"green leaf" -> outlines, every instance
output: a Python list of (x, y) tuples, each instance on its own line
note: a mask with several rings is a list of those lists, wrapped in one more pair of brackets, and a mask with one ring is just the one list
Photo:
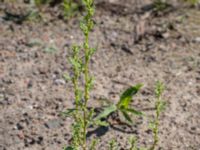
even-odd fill
[(129, 139), (130, 146), (131, 144), (130, 150), (138, 150), (137, 145), (137, 138), (133, 136)]
[(155, 121), (151, 121), (148, 126), (151, 130), (155, 130), (156, 126)]
[(162, 82), (158, 81), (157, 80), (155, 92), (157, 98), (159, 98), (162, 94), (164, 90), (164, 84)]
[(80, 65), (77, 61), (77, 60), (73, 58), (69, 58), (70, 63), (76, 68), (79, 68), (79, 64)]
[(78, 55), (80, 51), (80, 46), (76, 45), (74, 45), (72, 46), (73, 54), (74, 55)]
[(118, 144), (116, 140), (116, 139), (113, 138), (109, 143), (109, 148), (107, 149), (112, 150), (118, 150), (119, 149)]
[(47, 47), (43, 50), (47, 53), (54, 53), (58, 50), (56, 46), (49, 46), (51, 47)]
[(132, 123), (132, 121), (130, 117), (126, 111), (121, 111), (125, 119), (130, 123)]
[(72, 115), (76, 110), (77, 109), (68, 109), (64, 112), (61, 112), (61, 116), (62, 115), (66, 117), (68, 117)]
[(88, 33), (88, 29), (87, 25), (83, 22), (80, 22), (80, 29), (84, 32), (82, 33), (87, 34)]
[(94, 77), (89, 77), (88, 86), (89, 90), (91, 90), (94, 86)]
[(64, 148), (64, 150), (76, 150), (71, 146), (67, 146), (69, 147)]
[(110, 101), (110, 100), (103, 97), (104, 98), (99, 98), (99, 100), (102, 106), (104, 107), (110, 105), (114, 104)]
[(129, 108), (128, 107), (128, 106), (132, 99), (132, 96), (136, 94), (140, 89), (142, 86), (142, 84), (138, 84), (135, 86), (133, 86), (129, 88), (123, 92), (120, 98), (120, 100), (117, 105), (119, 107)]
[(106, 118), (113, 112), (117, 110), (117, 109), (116, 105), (112, 104), (114, 105), (111, 105), (107, 107), (104, 108), (103, 112), (102, 112), (95, 118), (93, 119), (96, 121), (100, 120), (101, 119)]
[(167, 105), (165, 101), (159, 101), (157, 108), (158, 108), (159, 112), (163, 112), (166, 108), (166, 104)]
[(91, 144), (89, 150), (96, 150), (96, 146), (99, 141), (99, 140), (94, 138), (93, 140), (92, 138)]
[(90, 53), (89, 55), (91, 56), (96, 52), (96, 48), (90, 48), (89, 54)]
[(71, 80), (71, 77), (66, 73), (62, 75), (64, 76), (62, 77), (66, 80), (64, 81), (68, 81)]
[(136, 115), (141, 115), (139, 116), (143, 115), (143, 113), (132, 108), (127, 108), (129, 109), (123, 109), (124, 111), (129, 112)]
[[(91, 110), (88, 110), (88, 113), (87, 118), (88, 122), (91, 122), (93, 118), (94, 112), (94, 108), (91, 108)], [(90, 126), (88, 123), (88, 128)]]
[(98, 126), (102, 126), (106, 127), (109, 126), (109, 123), (105, 122), (107, 121), (95, 120), (93, 124)]

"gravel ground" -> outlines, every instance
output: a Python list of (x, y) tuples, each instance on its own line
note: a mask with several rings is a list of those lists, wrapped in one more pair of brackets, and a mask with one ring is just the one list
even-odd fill
[[(94, 30), (91, 34), (91, 45), (97, 47), (97, 51), (92, 59), (90, 69), (95, 78), (95, 85), (91, 95), (91, 100), (89, 105), (97, 107), (101, 106), (101, 98), (107, 98), (116, 104), (121, 92), (128, 87), (137, 83), (145, 84), (141, 91), (134, 99), (132, 105), (136, 108), (145, 112), (147, 117), (134, 117), (134, 124), (132, 129), (126, 126), (113, 125), (107, 128), (90, 129), (89, 139), (96, 137), (101, 138), (97, 149), (101, 150), (108, 149), (108, 141), (114, 138), (118, 141), (120, 149), (128, 149), (128, 139), (132, 134), (138, 138), (138, 145), (144, 147), (152, 143), (152, 134), (148, 127), (149, 117), (152, 117), (154, 110), (154, 88), (157, 80), (164, 82), (166, 87), (164, 98), (167, 103), (167, 108), (161, 118), (159, 137), (159, 149), (166, 150), (200, 150), (200, 10), (192, 8), (177, 6), (168, 9), (162, 13), (154, 14), (150, 8), (151, 1), (147, 0), (142, 2), (138, 0), (111, 0), (107, 1), (98, 1), (96, 6), (97, 10), (94, 18), (96, 26)], [(63, 80), (63, 73), (71, 71), (67, 59), (70, 55), (70, 46), (74, 43), (81, 43), (83, 38), (82, 34), (79, 29), (79, 24), (78, 17), (74, 17), (70, 21), (66, 22), (59, 18), (56, 7), (49, 10), (43, 14), (44, 20), (39, 22), (35, 21), (26, 21), (19, 22), (18, 18), (10, 19), (6, 19), (6, 12), (17, 14), (25, 14), (27, 5), (17, 4), (13, 5), (6, 3), (0, 2), (0, 150), (58, 150), (67, 145), (71, 137), (70, 126), (73, 119), (60, 117), (59, 114), (67, 108), (73, 107), (73, 95), (72, 84)]]

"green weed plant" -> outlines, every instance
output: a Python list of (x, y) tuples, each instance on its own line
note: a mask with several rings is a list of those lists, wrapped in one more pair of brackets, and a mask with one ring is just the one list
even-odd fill
[[(93, 0), (83, 0), (83, 3), (86, 9), (86, 14), (80, 24), (80, 29), (82, 30), (84, 37), (84, 41), (82, 46), (76, 46), (78, 45), (73, 46), (73, 55), (70, 59), (70, 63), (72, 64), (73, 74), (73, 78), (72, 76), (71, 80), (74, 86), (75, 104), (75, 109), (71, 109), (67, 111), (73, 115), (74, 121), (75, 119), (73, 126), (72, 124), (73, 132), (72, 141), (73, 141), (71, 146), (67, 148), (67, 149), (71, 148), (75, 150), (81, 149), (84, 150), (88, 149), (87, 147), (87, 143), (86, 136), (88, 127), (91, 125), (91, 121), (94, 113), (94, 109), (88, 109), (88, 102), (90, 98), (90, 91), (92, 88), (93, 82), (93, 78), (90, 74), (89, 69), (89, 63), (91, 58), (95, 51), (95, 49), (90, 47), (89, 42), (89, 34), (93, 28), (94, 23), (93, 22), (92, 18), (94, 14), (94, 4)], [(80, 80), (79, 80), (82, 75), (84, 78), (84, 87), (80, 88)], [(81, 59), (80, 54), (80, 50), (84, 50), (84, 57), (85, 58)]]
[[(128, 124), (132, 125), (133, 122), (130, 115), (135, 115), (144, 116), (143, 112), (131, 107), (132, 97), (139, 92), (143, 84), (137, 84), (127, 89), (121, 94), (120, 98), (116, 104), (109, 104), (104, 107), (101, 112), (97, 114), (94, 110), (96, 108), (88, 108), (88, 101), (90, 101), (90, 93), (93, 86), (93, 82), (94, 80), (90, 73), (90, 69), (89, 66), (91, 58), (95, 52), (95, 48), (92, 48), (89, 43), (89, 39), (90, 33), (94, 26), (93, 16), (95, 11), (94, 4), (94, 0), (82, 0), (86, 12), (84, 17), (80, 24), (80, 28), (84, 36), (84, 40), (82, 45), (77, 45), (75, 44), (72, 48), (72, 55), (69, 59), (72, 69), (72, 76), (65, 75), (65, 78), (73, 83), (74, 93), (74, 102), (75, 106), (63, 113), (66, 116), (70, 116), (74, 119), (72, 126), (72, 139), (70, 145), (63, 150), (94, 150), (98, 140), (93, 140), (89, 146), (87, 139), (88, 128), (92, 126), (109, 126), (109, 123), (107, 122), (107, 118), (114, 113), (122, 114)], [(156, 102), (155, 106), (156, 110), (156, 115), (154, 119), (151, 124), (151, 128), (153, 132), (153, 137), (154, 141), (152, 146), (148, 149), (140, 148), (137, 147), (137, 139), (130, 140), (130, 150), (154, 150), (158, 143), (158, 134), (159, 120), (160, 114), (163, 109), (163, 103), (161, 100), (161, 96), (164, 88), (162, 84), (158, 81), (156, 88)], [(109, 145), (109, 149), (112, 150), (118, 149), (116, 145), (118, 145), (115, 140), (111, 140)]]

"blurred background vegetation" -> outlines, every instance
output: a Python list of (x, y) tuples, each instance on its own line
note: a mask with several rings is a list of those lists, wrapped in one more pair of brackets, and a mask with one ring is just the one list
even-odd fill
[[(83, 10), (84, 9), (83, 4), (81, 0), (1, 0), (0, 2), (1, 4), (26, 5), (28, 9), (24, 14), (22, 13), (14, 13), (7, 11), (5, 11), (6, 15), (6, 19), (11, 20), (9, 19), (14, 19), (18, 20), (19, 23), (25, 20), (34, 21), (43, 19), (43, 15), (51, 9), (51, 15), (57, 15), (59, 19), (67, 20), (71, 18), (80, 14)], [(173, 5), (173, 1), (161, 0), (153, 0), (152, 6), (152, 10), (156, 12), (161, 12)], [(199, 0), (179, 0), (177, 1), (181, 4), (179, 5), (185, 5), (185, 4), (192, 7), (195, 7), (199, 5)], [(98, 2), (98, 1), (99, 0), (95, 1)], [(18, 19), (15, 18), (19, 17), (18, 18)]]

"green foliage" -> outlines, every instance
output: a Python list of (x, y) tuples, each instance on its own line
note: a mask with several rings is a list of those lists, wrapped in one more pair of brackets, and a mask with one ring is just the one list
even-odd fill
[(63, 0), (62, 4), (64, 12), (64, 15), (65, 19), (68, 19), (72, 17), (76, 14), (77, 14), (78, 10), (79, 10), (80, 4), (76, 2), (73, 0)]
[(115, 105), (116, 104), (112, 104), (104, 108), (102, 112), (93, 120), (98, 121), (100, 121), (98, 120), (104, 119), (108, 117), (109, 117), (109, 115), (115, 112), (118, 112), (122, 113), (122, 114), (128, 123), (132, 123), (131, 116), (130, 118), (129, 114), (140, 115), (144, 114), (143, 113), (134, 109), (135, 108), (130, 108), (130, 103), (132, 99), (132, 96), (136, 94), (140, 89), (142, 86), (141, 84), (137, 84), (136, 86), (131, 87), (124, 91), (120, 97), (120, 98), (119, 102)]
[(77, 118), (77, 114), (75, 117), (76, 118), (76, 122), (72, 125), (72, 132), (73, 130), (72, 135), (73, 139), (72, 140), (72, 146), (74, 150), (76, 150), (80, 149), (80, 148), (83, 143), (85, 137), (83, 137), (83, 128), (82, 130), (83, 126), (83, 119), (81, 118)]
[(74, 150), (74, 148), (70, 146), (63, 149), (64, 150)]
[(130, 150), (138, 150), (137, 145), (136, 146), (137, 142), (137, 139), (135, 137), (131, 137), (129, 140), (130, 148)]
[(98, 140), (97, 139), (93, 139), (91, 144), (89, 150), (95, 150), (96, 148), (95, 149), (97, 142), (98, 144)]
[(159, 129), (159, 119), (161, 112), (163, 112), (164, 111), (166, 107), (166, 103), (162, 100), (161, 96), (162, 96), (164, 90), (164, 86), (163, 83), (159, 82), (157, 82), (155, 91), (156, 101), (155, 103), (156, 115), (154, 120), (150, 122), (149, 127), (153, 132), (153, 137), (154, 141), (152, 146), (151, 146), (150, 150), (155, 150), (156, 147), (158, 143), (159, 139), (158, 135)]
[(120, 97), (120, 99), (117, 105), (119, 108), (123, 108), (121, 107), (126, 108), (129, 106), (129, 105), (132, 99), (133, 94), (134, 95), (139, 91), (142, 86), (142, 84), (138, 84), (135, 86), (133, 86), (124, 91)]
[(165, 2), (167, 1), (162, 0), (154, 0), (154, 4), (153, 2), (154, 6), (154, 10), (157, 11), (162, 11), (169, 7), (169, 4)]
[[(92, 29), (94, 24), (92, 18), (94, 11), (93, 0), (82, 0), (86, 8), (86, 14), (81, 22), (80, 27), (83, 33), (85, 38), (83, 46), (73, 46), (72, 50), (72, 57), (69, 59), (72, 66), (73, 76), (69, 78), (72, 82), (74, 86), (75, 104), (76, 109), (69, 109), (63, 114), (68, 115), (72, 115), (75, 121), (73, 125), (72, 124), (73, 136), (72, 134), (73, 142), (72, 147), (75, 149), (81, 149), (86, 150), (86, 140), (87, 128), (91, 125), (106, 126), (110, 125), (106, 121), (102, 121), (102, 119), (107, 118), (111, 114), (115, 112), (121, 112), (129, 123), (133, 123), (129, 115), (130, 114), (142, 115), (142, 113), (130, 107), (130, 103), (133, 95), (134, 95), (139, 91), (142, 86), (141, 84), (128, 88), (127, 90), (123, 92), (118, 103), (116, 104), (112, 104), (104, 108), (104, 109), (99, 115), (94, 118), (94, 111), (88, 109), (87, 104), (90, 97), (89, 94), (93, 84), (93, 77), (90, 76), (89, 71), (89, 64), (91, 56), (95, 53), (95, 49), (89, 46), (89, 34)], [(82, 75), (84, 76), (84, 86), (85, 87), (81, 88), (79, 82)], [(80, 51), (82, 48), (84, 51), (84, 60), (80, 56)]]
[[(98, 114), (94, 114), (94, 108), (88, 108), (88, 102), (90, 99), (90, 92), (93, 86), (93, 78), (90, 74), (90, 70), (89, 66), (90, 60), (96, 49), (90, 47), (89, 42), (89, 37), (90, 33), (93, 28), (94, 24), (92, 18), (94, 14), (94, 0), (82, 0), (82, 2), (85, 7), (86, 12), (84, 17), (80, 24), (80, 28), (84, 36), (84, 40), (82, 46), (74, 45), (72, 48), (72, 55), (69, 59), (70, 65), (71, 63), (72, 73), (64, 76), (68, 81), (69, 79), (73, 83), (75, 108), (69, 109), (62, 115), (68, 116), (72, 116), (74, 120), (72, 127), (72, 141), (70, 146), (64, 149), (67, 150), (88, 150), (86, 149), (94, 150), (97, 142), (96, 140), (93, 140), (91, 145), (87, 146), (86, 136), (88, 129), (91, 125), (102, 126), (108, 126), (107, 119), (112, 113), (118, 113), (122, 114), (126, 121), (130, 124), (132, 124), (131, 114), (138, 115), (143, 115), (143, 113), (131, 107), (132, 97), (139, 92), (143, 84), (138, 84), (129, 88), (122, 93), (119, 100), (117, 104), (110, 104), (103, 108), (103, 110)], [(155, 91), (157, 100), (155, 105), (156, 109), (156, 119), (153, 121), (152, 128), (154, 135), (154, 144), (150, 150), (154, 150), (157, 144), (158, 140), (158, 129), (160, 112), (164, 110), (164, 104), (161, 100), (161, 95), (164, 89), (164, 88), (160, 82), (158, 82)], [(136, 139), (131, 139), (131, 150), (142, 150), (142, 148), (137, 148), (136, 143)], [(109, 150), (114, 150), (118, 149), (116, 140), (111, 140)], [(65, 6), (67, 10), (71, 6), (70, 1), (66, 1)], [(82, 54), (81, 50), (83, 51), (84, 55)]]
[[(72, 77), (68, 78), (72, 81), (74, 87), (75, 103), (75, 109), (68, 109), (65, 113), (66, 115), (70, 115), (74, 118), (74, 122), (72, 126), (72, 132), (73, 130), (72, 139), (72, 144), (70, 148), (72, 148), (76, 150), (80, 149), (85, 150), (87, 149), (86, 136), (87, 132), (87, 128), (92, 124), (94, 124), (92, 119), (94, 114), (94, 113), (93, 109), (88, 109), (88, 102), (90, 98), (90, 91), (92, 87), (93, 83), (93, 78), (94, 77), (90, 76), (89, 69), (89, 65), (90, 59), (94, 52), (94, 49), (89, 46), (89, 33), (92, 29), (93, 27), (93, 23), (92, 16), (94, 15), (94, 11), (93, 0), (83, 0), (86, 10), (86, 14), (81, 22), (80, 29), (81, 29), (83, 33), (85, 38), (82, 46), (80, 46), (74, 45), (72, 49), (72, 56), (69, 60), (71, 64), (73, 73)], [(72, 5), (72, 1), (65, 1), (65, 8), (69, 10)], [(80, 83), (80, 78), (82, 75), (84, 78), (84, 85), (82, 88)], [(84, 49), (84, 59), (80, 54), (80, 50)], [(96, 124), (101, 124), (101, 125), (105, 124), (105, 123), (101, 121), (97, 121)], [(91, 150), (95, 146), (96, 142), (94, 142), (91, 146)]]
[(77, 110), (75, 109), (67, 109), (66, 111), (61, 113), (61, 115), (65, 117), (69, 117), (73, 115), (75, 114), (73, 113)]
[(94, 119), (95, 121), (95, 122), (108, 117), (111, 113), (115, 112), (117, 109), (116, 105), (112, 104), (112, 105), (105, 107), (103, 111)]
[(109, 144), (109, 150), (118, 150), (119, 149), (118, 146), (117, 141), (114, 139), (112, 139)]

